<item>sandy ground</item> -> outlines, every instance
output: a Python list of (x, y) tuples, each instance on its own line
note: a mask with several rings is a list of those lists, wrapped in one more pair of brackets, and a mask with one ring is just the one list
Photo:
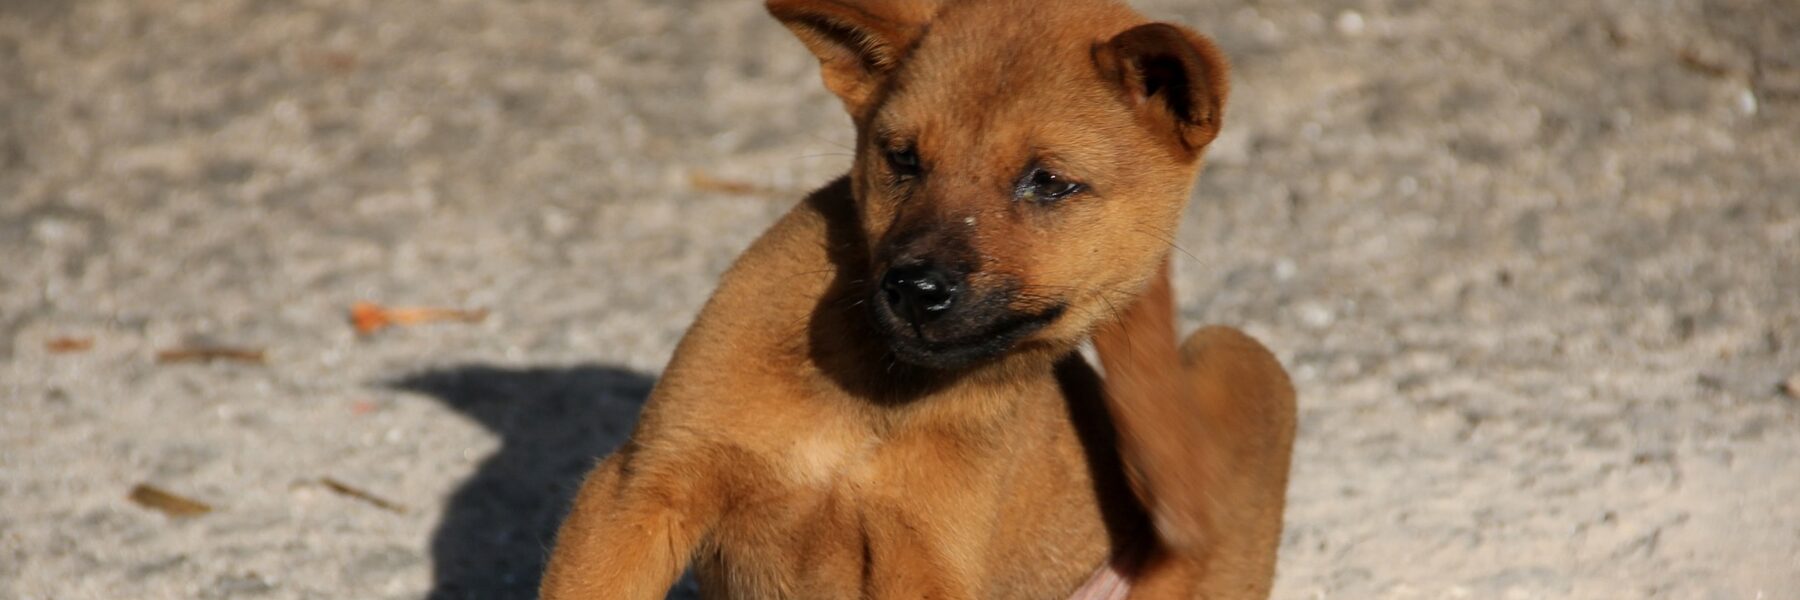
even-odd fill
[[(643, 0), (0, 0), (0, 599), (237, 598), (528, 598), (568, 488), (593, 458), (614, 447), (717, 274), (772, 218), (847, 165), (848, 122), (817, 83), (814, 61), (751, 1)], [(1800, 598), (1800, 402), (1777, 387), (1800, 370), (1800, 4), (1783, 0), (1143, 1), (1144, 10), (1212, 33), (1237, 63), (1233, 105), (1178, 242), (1184, 317), (1243, 326), (1273, 346), (1299, 380), (1303, 409), (1278, 598)], [(407, 328), (360, 339), (345, 322), (348, 305), (359, 300), (491, 309), (484, 323)], [(196, 342), (266, 348), (267, 364), (158, 365), (157, 350)], [(175, 520), (125, 500), (139, 482), (211, 503), (211, 514)], [(325, 487), (329, 477), (401, 505), (395, 512)], [(63, 337), (92, 338), (87, 352), (51, 353)], [(725, 191), (693, 175), (749, 186)]]

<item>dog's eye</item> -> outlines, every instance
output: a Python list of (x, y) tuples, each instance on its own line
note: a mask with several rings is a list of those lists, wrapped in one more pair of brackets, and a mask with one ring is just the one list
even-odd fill
[(910, 176), (917, 175), (920, 169), (918, 156), (915, 149), (909, 147), (890, 149), (885, 151), (886, 158), (891, 170), (898, 176)]
[(1083, 189), (1081, 184), (1050, 171), (1040, 168), (1034, 168), (1023, 177), (1016, 186), (1015, 197), (1021, 201), (1047, 203), (1056, 202)]

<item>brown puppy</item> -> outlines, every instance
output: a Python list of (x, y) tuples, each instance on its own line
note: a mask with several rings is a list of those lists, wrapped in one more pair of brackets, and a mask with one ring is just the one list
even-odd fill
[[(709, 598), (1041, 598), (1259, 598), (1268, 596), (1279, 535), (1294, 417), (1292, 389), (1274, 358), (1253, 340), (1230, 329), (1205, 329), (1177, 347), (1166, 264), (1169, 245), (1205, 147), (1217, 134), (1227, 89), (1225, 60), (1207, 39), (1177, 26), (1153, 23), (1109, 0), (771, 0), (768, 8), (820, 58), (826, 85), (843, 100), (859, 132), (853, 171), (804, 200), (740, 257), (677, 350), (629, 442), (589, 475), (561, 532), (543, 582), (544, 598), (659, 598), (691, 561)], [(1091, 336), (1109, 375), (1103, 381), (1073, 351)]]

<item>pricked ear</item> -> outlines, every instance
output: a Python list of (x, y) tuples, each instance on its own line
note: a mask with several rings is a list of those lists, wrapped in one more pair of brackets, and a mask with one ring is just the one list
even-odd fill
[(935, 12), (936, 2), (923, 0), (769, 0), (766, 5), (771, 14), (791, 30), (820, 60), (825, 86), (839, 97), (853, 117), (860, 118), (882, 83), (904, 57)]
[(1095, 47), (1094, 57), (1101, 74), (1119, 86), (1120, 93), (1153, 127), (1172, 133), (1181, 146), (1196, 156), (1219, 133), (1228, 90), (1228, 65), (1222, 53), (1206, 37), (1181, 27), (1164, 23), (1149, 23), (1132, 28)]

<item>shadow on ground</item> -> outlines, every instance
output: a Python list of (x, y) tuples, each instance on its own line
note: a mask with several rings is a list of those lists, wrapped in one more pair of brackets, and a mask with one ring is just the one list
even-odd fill
[[(585, 472), (627, 438), (655, 381), (650, 376), (615, 367), (594, 365), (560, 368), (515, 369), (475, 365), (427, 371), (391, 383), (397, 389), (429, 395), (481, 424), (500, 437), (502, 445), (447, 501), (445, 514), (432, 538), (434, 582), (429, 600), (519, 600), (535, 598), (537, 583), (557, 526)], [(691, 580), (685, 580), (669, 598), (686, 599), (697, 597)]]

